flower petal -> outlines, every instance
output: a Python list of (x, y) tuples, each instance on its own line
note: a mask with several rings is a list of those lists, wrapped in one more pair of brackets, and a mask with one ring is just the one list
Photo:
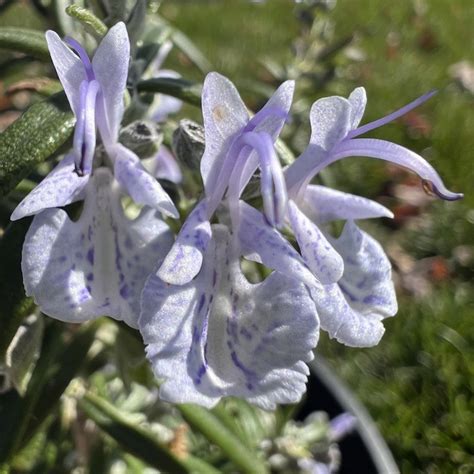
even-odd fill
[(156, 274), (165, 282), (177, 285), (184, 285), (193, 279), (201, 269), (203, 255), (212, 236), (211, 226), (207, 214), (207, 202), (204, 200), (197, 205), (189, 215), (183, 225), (170, 251)]
[(100, 84), (102, 95), (102, 101), (99, 100), (99, 107), (102, 120), (98, 120), (98, 125), (103, 141), (107, 145), (117, 140), (120, 123), (123, 115), (124, 105), (124, 96), (128, 72), (130, 53), (130, 44), (126, 27), (123, 22), (119, 22), (110, 29), (99, 45), (92, 60), (93, 70), (96, 78)]
[(20, 203), (11, 215), (11, 220), (17, 220), (26, 216), (35, 214), (48, 208), (61, 207), (81, 199), (83, 190), (89, 180), (89, 176), (80, 176), (75, 172), (74, 155), (70, 154), (65, 157)]
[(355, 347), (371, 347), (376, 345), (380, 342), (385, 330), (381, 321), (376, 317), (369, 315), (364, 315), (352, 308), (343, 292), (337, 283), (333, 283), (322, 287), (311, 287), (311, 293), (315, 302), (320, 320), (321, 328), (327, 332), (331, 338), (335, 338), (339, 342), (348, 346)]
[(351, 125), (351, 131), (357, 128), (364, 114), (367, 102), (366, 90), (362, 87), (358, 87), (351, 93), (348, 99), (350, 103), (351, 107), (351, 119), (350, 117)]
[(302, 202), (300, 207), (307, 216), (314, 222), (319, 223), (323, 223), (335, 220), (354, 220), (381, 217), (386, 217), (393, 218), (393, 213), (388, 209), (376, 202), (363, 197), (335, 190), (328, 187), (317, 185), (308, 185), (305, 189)]
[(377, 345), (384, 333), (384, 328), (381, 320), (395, 314), (397, 310), (396, 296), (391, 276), (391, 265), (380, 245), (371, 237), (356, 226), (353, 222), (349, 221), (346, 225), (339, 239), (334, 240), (333, 245), (344, 260), (344, 274), (337, 284), (326, 285), (312, 288), (311, 292), (315, 301), (321, 323), (321, 327), (340, 342), (349, 346), (360, 347), (367, 347)]
[(293, 278), (308, 285), (318, 285), (319, 283), (304, 262), (300, 255), (282, 235), (279, 231), (269, 225), (265, 220), (262, 214), (254, 208), (242, 201), (240, 203), (240, 217), (239, 238), (242, 252), (248, 258), (262, 263), (269, 268), (273, 269), (291, 278)]
[(291, 226), (299, 246), (302, 257), (306, 264), (321, 283), (326, 284), (337, 282), (342, 277), (344, 270), (343, 258), (339, 255), (316, 225), (309, 219), (305, 215), (294, 202), (290, 200), (288, 209)]
[(211, 193), (216, 186), (218, 176), (231, 143), (235, 136), (249, 122), (249, 115), (245, 106), (241, 99), (237, 90), (230, 80), (217, 73), (213, 72), (207, 75), (204, 82), (202, 94), (202, 105), (205, 134), (205, 150), (201, 160), (201, 174), (207, 194)]
[(312, 128), (310, 143), (304, 152), (286, 169), (285, 174), (288, 189), (290, 190), (300, 186), (308, 182), (316, 173), (321, 168), (321, 164), (327, 159), (328, 153), (337, 144), (345, 138), (351, 127), (351, 118), (352, 108), (350, 102), (346, 99), (338, 96), (334, 96), (317, 100), (313, 105), (310, 112), (311, 130)]
[(80, 85), (86, 78), (86, 74), (83, 63), (80, 59), (60, 38), (55, 31), (48, 30), (45, 35), (50, 55), (57, 73), (65, 92), (72, 110), (76, 117), (78, 116), (80, 109), (81, 102), (80, 97)]
[(253, 130), (257, 132), (267, 132), (272, 138), (274, 142), (280, 133), (288, 117), (293, 98), (295, 86), (295, 81), (289, 80), (281, 84), (268, 101), (250, 120), (249, 125), (255, 123), (256, 125)]
[(174, 183), (180, 183), (182, 180), (182, 174), (178, 164), (174, 156), (166, 146), (162, 145), (159, 150), (155, 158), (154, 157), (155, 167), (154, 174), (156, 178), (161, 179), (165, 179)]
[(179, 215), (171, 199), (158, 182), (152, 175), (148, 173), (136, 155), (121, 144), (115, 144), (107, 150), (113, 158), (114, 162), (114, 171), (117, 181), (124, 187), (127, 192), (136, 203), (146, 205), (158, 210), (164, 214), (171, 217), (177, 218)]
[(240, 271), (239, 259), (232, 254), (230, 236), (225, 226), (213, 226), (213, 238), (206, 250), (203, 267), (198, 276), (186, 286), (171, 287), (154, 276), (147, 281), (142, 298), (142, 311), (139, 324), (146, 345), (147, 357), (151, 361), (156, 377), (161, 380), (160, 395), (165, 400), (176, 403), (194, 402), (209, 407), (215, 405), (223, 396), (238, 396), (266, 409), (274, 409), (278, 403), (296, 403), (303, 394), (308, 373), (305, 363), (313, 358), (312, 351), (318, 340), (318, 322), (314, 306), (304, 285), (275, 272), (261, 284), (251, 285)]
[(326, 98), (320, 99), (313, 104), (310, 113), (311, 130), (310, 146), (314, 147), (318, 150), (330, 151), (335, 145), (345, 138), (350, 129), (352, 116), (352, 108), (351, 104), (347, 99), (337, 96), (333, 96)]
[(319, 169), (343, 158), (354, 156), (365, 157), (370, 157), (385, 160), (407, 168), (417, 174), (432, 188), (433, 192), (443, 199), (450, 200), (462, 199), (463, 195), (449, 191), (434, 168), (424, 159), (419, 155), (397, 144), (383, 140), (377, 139), (356, 139), (344, 140), (336, 146), (330, 156), (325, 159)]
[(27, 234), (23, 248), (22, 265), (23, 276), (26, 293), (33, 298), (45, 314), (64, 321), (80, 322), (106, 315), (125, 322), (133, 327), (137, 327), (140, 294), (146, 279), (152, 271), (157, 261), (163, 257), (172, 244), (172, 234), (167, 226), (152, 209), (144, 208), (137, 219), (130, 221), (123, 215), (118, 187), (108, 169), (100, 168), (95, 171), (88, 187), (83, 211), (78, 221), (72, 222), (62, 209), (49, 209), (36, 216)]
[(379, 243), (372, 237), (357, 227), (354, 222), (348, 220), (340, 237), (333, 241), (333, 245), (343, 258), (345, 267), (343, 276), (338, 283), (352, 307), (364, 314), (370, 315), (374, 314), (381, 318), (392, 316), (397, 312), (396, 296), (391, 274), (391, 264)]

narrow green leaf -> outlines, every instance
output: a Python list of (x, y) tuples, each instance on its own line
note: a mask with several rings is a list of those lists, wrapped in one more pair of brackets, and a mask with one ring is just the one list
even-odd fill
[(137, 85), (138, 92), (161, 93), (175, 97), (184, 101), (192, 105), (200, 106), (201, 102), (201, 97), (202, 85), (183, 79), (161, 77), (140, 81)]
[(147, 0), (136, 0), (133, 8), (126, 23), (127, 27), (127, 30), (129, 34), (132, 52), (134, 51), (137, 42), (143, 32), (147, 9)]
[(108, 29), (106, 25), (96, 16), (89, 10), (85, 8), (81, 7), (77, 5), (69, 5), (66, 9), (66, 13), (70, 16), (76, 19), (85, 26), (85, 27), (95, 38), (100, 40), (107, 33)]
[(177, 408), (191, 427), (203, 434), (207, 439), (219, 447), (243, 474), (264, 474), (268, 472), (267, 468), (260, 458), (246, 446), (211, 412), (199, 406), (190, 404), (180, 404)]
[(36, 366), (24, 397), (20, 397), (17, 392), (12, 390), (0, 396), (0, 418), (2, 422), (0, 426), (0, 463), (9, 461), (14, 454), (28, 443), (46, 418), (56, 406), (60, 397), (78, 371), (84, 361), (93, 341), (97, 327), (101, 324), (100, 320), (92, 323), (83, 325), (71, 339), (66, 342), (63, 337), (64, 325), (56, 322), (50, 322), (47, 327), (43, 341), (41, 354)]
[(105, 3), (105, 7), (107, 11), (107, 17), (106, 21), (109, 26), (113, 25), (118, 22), (126, 20), (127, 10), (127, 4), (126, 0), (116, 0), (110, 1)]
[(252, 447), (249, 438), (245, 434), (242, 429), (239, 425), (235, 417), (234, 413), (231, 413), (228, 409), (228, 405), (222, 402), (212, 409), (212, 413), (216, 416), (223, 425), (243, 442), (246, 446)]
[(5, 368), (7, 377), (14, 388), (23, 396), (25, 392), (37, 359), (39, 355), (44, 326), (44, 317), (39, 317), (35, 314), (30, 314), (18, 329), (13, 339), (8, 348), (5, 359)]
[(0, 28), (0, 48), (11, 50), (27, 54), (42, 60), (49, 60), (49, 53), (43, 32), (35, 30), (10, 27)]
[[(77, 39), (78, 35), (78, 30), (81, 26), (74, 19), (66, 13), (66, 9), (70, 4), (70, 0), (52, 0), (51, 8), (53, 12), (59, 31), (57, 31), (60, 36), (64, 36), (68, 35)], [(84, 6), (84, 0), (75, 0), (75, 5)]]
[[(95, 339), (95, 335), (99, 327), (103, 324), (103, 320), (99, 319), (91, 322), (87, 324), (83, 324), (68, 343), (63, 345), (61, 352), (49, 369), (49, 374), (46, 378), (42, 391), (43, 395), (39, 398), (34, 410), (34, 415), (31, 419), (28, 425), (27, 433), (23, 442), (28, 441), (57, 405), (59, 399), (66, 389), (73, 378), (75, 377), (85, 361), (90, 348)], [(38, 373), (37, 368), (34, 372)]]
[(156, 439), (156, 435), (130, 421), (124, 414), (105, 399), (92, 393), (88, 392), (79, 402), (80, 407), (96, 424), (116, 441), (128, 452), (161, 471), (173, 474), (202, 473), (218, 473), (213, 467), (190, 456), (184, 459), (179, 459)]
[(19, 183), (31, 170), (34, 166), (44, 161), (60, 148), (69, 137), (73, 129), (75, 120), (63, 92), (52, 96), (48, 99), (35, 104), (28, 109), (24, 114), (0, 134), (0, 196), (5, 195)]
[(156, 15), (154, 19), (153, 19), (159, 28), (169, 31), (168, 35), (172, 41), (203, 73), (210, 72), (213, 68), (211, 64), (205, 56), (194, 43), (191, 39), (186, 36), (183, 32), (175, 28), (161, 16)]
[(0, 325), (1, 329), (0, 334), (0, 362), (2, 362), (9, 346), (22, 321), (34, 308), (34, 304), (32, 300), (25, 295), (21, 270), (21, 257), (23, 241), (30, 224), (32, 218), (27, 218), (9, 225), (0, 241), (0, 281), (2, 282), (0, 286)]

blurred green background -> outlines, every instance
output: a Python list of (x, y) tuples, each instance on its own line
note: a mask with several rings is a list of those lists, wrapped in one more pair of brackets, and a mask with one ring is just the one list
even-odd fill
[[(298, 80), (293, 119), (285, 137), (296, 153), (302, 150), (308, 135), (307, 109), (316, 98), (332, 94), (347, 95), (355, 86), (365, 86), (369, 100), (364, 122), (381, 117), (435, 87), (440, 93), (419, 109), (371, 134), (404, 145), (425, 156), (439, 172), (451, 190), (465, 192), (465, 200), (454, 203), (440, 202), (424, 194), (417, 179), (379, 161), (360, 159), (336, 163), (324, 176), (325, 182), (339, 189), (360, 194), (380, 201), (395, 211), (395, 221), (364, 222), (365, 227), (382, 241), (393, 263), (400, 304), (398, 315), (386, 323), (386, 334), (377, 348), (360, 350), (348, 349), (324, 337), (317, 350), (352, 387), (368, 408), (388, 442), (403, 472), (474, 472), (474, 281), (474, 168), (472, 164), (474, 145), (474, 3), (470, 0), (410, 0), (394, 2), (385, 0), (339, 0), (313, 21), (301, 15), (302, 7), (291, 1), (271, 0), (256, 3), (242, 0), (222, 1), (186, 1), (164, 0), (159, 7), (160, 14), (189, 36), (208, 58), (214, 69), (226, 75), (237, 84), (249, 106), (256, 109), (280, 81), (290, 76)], [(1, 25), (30, 27), (44, 29), (43, 19), (23, 2), (11, 2), (0, 17)], [(183, 77), (201, 81), (203, 76), (182, 53), (174, 50), (165, 64), (167, 68), (179, 70)], [(3, 88), (22, 77), (25, 72), (1, 56)], [(199, 119), (199, 112), (186, 106), (182, 114)], [(13, 119), (9, 112), (1, 115), (3, 123)], [(311, 51), (312, 41), (319, 42), (321, 46)], [(28, 65), (31, 75), (35, 74), (34, 65)]]

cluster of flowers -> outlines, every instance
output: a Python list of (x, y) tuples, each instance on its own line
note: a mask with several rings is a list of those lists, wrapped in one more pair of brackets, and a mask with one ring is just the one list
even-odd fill
[[(179, 218), (175, 205), (154, 176), (147, 171), (138, 157), (118, 141), (129, 62), (129, 41), (124, 23), (117, 23), (104, 38), (91, 61), (80, 45), (69, 39), (64, 42), (53, 31), (46, 34), (51, 57), (76, 118), (73, 149), (39, 185), (19, 204), (11, 219), (35, 215), (24, 244), (22, 266), (25, 289), (45, 314), (67, 322), (81, 322), (107, 315), (140, 330), (156, 377), (162, 382), (160, 392), (164, 400), (214, 406), (222, 396), (238, 396), (269, 410), (279, 403), (296, 403), (304, 392), (308, 368), (321, 329), (348, 346), (374, 346), (384, 334), (383, 319), (396, 313), (397, 307), (389, 261), (379, 244), (355, 224), (355, 220), (393, 215), (377, 202), (309, 183), (326, 166), (347, 156), (366, 156), (388, 160), (413, 170), (441, 197), (454, 200), (461, 196), (447, 190), (434, 169), (420, 156), (394, 143), (357, 137), (404, 114), (430, 97), (430, 93), (385, 118), (359, 127), (366, 103), (365, 89), (357, 88), (348, 98), (334, 97), (317, 100), (310, 112), (312, 135), (306, 151), (283, 170), (274, 146), (288, 116), (294, 89), (293, 81), (284, 82), (258, 113), (251, 118), (232, 82), (217, 73), (209, 73), (204, 82), (202, 101), (206, 148), (200, 165), (205, 192), (175, 238), (161, 215)], [(260, 283), (250, 284), (241, 270), (242, 258), (263, 264), (274, 271)], [(241, 200), (240, 196), (255, 173), (259, 172), (263, 212)], [(125, 216), (120, 200), (124, 194), (143, 207), (139, 216), (132, 221)], [(61, 207), (80, 200), (85, 201), (79, 218), (73, 222)], [(347, 221), (338, 239), (329, 234), (326, 223), (336, 220)], [(287, 240), (281, 229), (293, 232), (299, 251)], [(97, 129), (106, 153), (95, 154)]]

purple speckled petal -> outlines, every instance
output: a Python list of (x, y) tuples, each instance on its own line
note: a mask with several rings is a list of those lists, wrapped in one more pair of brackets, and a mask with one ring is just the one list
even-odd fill
[(65, 206), (82, 198), (82, 192), (89, 180), (89, 176), (78, 176), (75, 171), (74, 156), (69, 154), (27, 195), (20, 203), (11, 215), (11, 220), (16, 220), (26, 216), (33, 215), (48, 208)]
[(348, 99), (350, 103), (351, 107), (351, 115), (350, 119), (351, 125), (351, 129), (353, 130), (357, 128), (364, 114), (367, 102), (366, 90), (362, 87), (358, 87), (351, 93)]
[(132, 327), (137, 327), (140, 304), (140, 296), (145, 280), (153, 270), (158, 260), (162, 259), (171, 246), (173, 239), (172, 234), (167, 226), (151, 208), (144, 208), (137, 219), (130, 221), (123, 214), (120, 199), (119, 188), (108, 169), (98, 168), (89, 182), (83, 212), (76, 222), (71, 221), (62, 209), (49, 209), (36, 216), (27, 234), (23, 248), (22, 265), (23, 276), (26, 293), (33, 298), (44, 313), (57, 319), (70, 322), (81, 322), (105, 315), (124, 321)]
[(117, 143), (109, 148), (109, 155), (114, 159), (114, 173), (117, 180), (136, 203), (146, 205), (158, 210), (168, 216), (175, 218), (180, 217), (171, 199), (158, 182), (143, 166), (138, 157), (131, 151), (122, 145)]
[(145, 344), (147, 354), (157, 378), (161, 380), (160, 395), (163, 399), (175, 403), (196, 403), (211, 408), (224, 396), (238, 396), (265, 409), (274, 409), (278, 403), (297, 403), (304, 392), (308, 369), (305, 363), (313, 358), (312, 350), (318, 341), (318, 321), (314, 306), (304, 285), (275, 272), (260, 284), (250, 284), (241, 272), (239, 258), (232, 253), (231, 237), (226, 227), (217, 224), (213, 229), (213, 238), (207, 248), (202, 269), (198, 276), (185, 286), (169, 286), (153, 275), (147, 282), (142, 295), (142, 310), (139, 325)]
[(311, 108), (310, 115), (311, 127), (312, 131), (309, 145), (300, 157), (286, 169), (285, 174), (288, 189), (292, 190), (308, 183), (311, 178), (316, 174), (317, 170), (321, 169), (321, 163), (325, 163), (329, 152), (340, 142), (345, 138), (351, 127), (351, 104), (347, 99), (336, 96), (317, 100)]
[(374, 314), (381, 318), (392, 316), (397, 312), (396, 296), (391, 274), (391, 263), (379, 243), (371, 236), (356, 226), (354, 222), (348, 220), (341, 235), (338, 239), (333, 240), (334, 247), (344, 259), (344, 274), (339, 283), (341, 289), (346, 296), (352, 307), (367, 315)]
[(369, 199), (351, 194), (335, 190), (328, 187), (317, 185), (308, 185), (304, 192), (302, 201), (299, 208), (315, 223), (323, 223), (335, 220), (353, 220), (383, 217), (393, 218), (393, 213), (382, 205)]
[(279, 231), (269, 225), (262, 214), (254, 208), (242, 201), (240, 203), (240, 216), (239, 239), (242, 252), (248, 258), (262, 263), (269, 268), (273, 269), (291, 278), (293, 278), (308, 285), (319, 285), (318, 281), (308, 268), (299, 254), (281, 234)]
[(384, 333), (382, 319), (394, 315), (397, 310), (396, 296), (391, 276), (391, 266), (389, 261), (378, 242), (360, 229), (351, 221), (346, 224), (341, 236), (333, 241), (333, 245), (344, 260), (344, 273), (341, 279), (335, 284), (312, 288), (311, 291), (318, 310), (322, 329), (326, 330), (332, 338), (336, 338), (340, 342), (349, 346), (360, 347), (367, 347), (377, 345)]
[(47, 31), (45, 35), (51, 57), (57, 73), (66, 94), (72, 110), (77, 117), (79, 113), (81, 104), (80, 95), (80, 88), (81, 84), (86, 78), (86, 74), (83, 63), (80, 59), (60, 38), (54, 31)]
[(180, 183), (182, 180), (182, 174), (178, 164), (175, 158), (171, 152), (166, 146), (162, 145), (154, 159), (154, 176), (159, 179), (165, 179), (174, 183)]
[(419, 155), (397, 144), (383, 140), (375, 139), (356, 139), (346, 140), (336, 145), (333, 150), (318, 166), (318, 171), (331, 163), (347, 157), (370, 157), (385, 160), (407, 168), (417, 174), (431, 187), (433, 192), (443, 199), (450, 200), (456, 200), (462, 198), (462, 194), (449, 191), (434, 168), (424, 159)]
[(183, 225), (170, 251), (156, 274), (165, 282), (177, 285), (184, 285), (193, 279), (201, 269), (203, 259), (203, 255), (211, 238), (212, 234), (211, 227), (207, 213), (207, 202), (204, 200), (197, 205), (189, 215)]
[(289, 218), (293, 232), (300, 248), (300, 252), (306, 264), (321, 283), (326, 284), (337, 282), (342, 277), (344, 270), (344, 265), (342, 257), (336, 251), (316, 225), (302, 212), (294, 202), (289, 200)]
[(205, 134), (206, 147), (201, 162), (201, 173), (207, 195), (213, 192), (217, 184), (217, 180), (231, 143), (237, 133), (241, 131), (249, 121), (249, 115), (245, 106), (241, 99), (237, 90), (231, 81), (217, 73), (213, 72), (207, 75), (204, 82), (202, 94), (202, 106)]
[(92, 60), (92, 65), (95, 76), (101, 87), (101, 94), (98, 101), (99, 115), (102, 119), (98, 121), (98, 125), (101, 136), (106, 146), (116, 141), (118, 136), (119, 126), (123, 115), (124, 105), (124, 94), (128, 72), (130, 53), (130, 45), (127, 31), (124, 22), (119, 22), (110, 29), (99, 45)]
[(377, 345), (380, 341), (384, 333), (384, 327), (380, 319), (375, 316), (369, 315), (363, 315), (351, 306), (348, 299), (336, 282), (332, 284), (316, 287), (311, 287), (311, 293), (317, 308), (318, 314), (320, 319), (321, 329), (325, 330), (333, 338), (345, 345), (353, 347), (369, 347)]

